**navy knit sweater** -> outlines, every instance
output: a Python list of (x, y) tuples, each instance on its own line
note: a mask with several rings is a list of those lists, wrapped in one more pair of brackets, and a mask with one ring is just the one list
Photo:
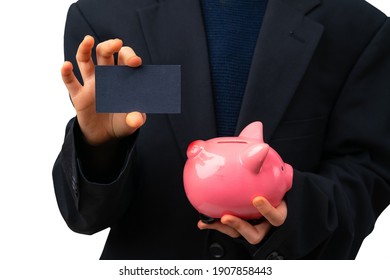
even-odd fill
[(201, 0), (206, 31), (208, 42), (211, 72), (218, 133), (219, 136), (231, 136), (234, 134), (241, 105), (242, 98), (245, 90), (254, 50), (267, 4), (267, 0)]

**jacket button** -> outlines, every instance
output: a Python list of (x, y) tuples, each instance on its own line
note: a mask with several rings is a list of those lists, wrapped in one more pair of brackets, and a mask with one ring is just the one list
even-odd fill
[(209, 248), (209, 251), (212, 257), (217, 258), (222, 258), (225, 252), (224, 248), (218, 243), (215, 242), (211, 244)]
[(284, 257), (277, 252), (275, 251), (274, 251), (268, 255), (266, 259), (269, 260), (284, 260)]

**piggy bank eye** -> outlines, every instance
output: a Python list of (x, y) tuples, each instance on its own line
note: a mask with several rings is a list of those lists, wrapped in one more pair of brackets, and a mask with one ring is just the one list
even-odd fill
[(284, 171), (284, 167), (282, 165), (281, 167), (281, 171), (283, 172)]
[(187, 150), (187, 156), (188, 158), (192, 158), (199, 154), (204, 148), (204, 141), (200, 140), (198, 140), (193, 142), (189, 145), (189, 146)]

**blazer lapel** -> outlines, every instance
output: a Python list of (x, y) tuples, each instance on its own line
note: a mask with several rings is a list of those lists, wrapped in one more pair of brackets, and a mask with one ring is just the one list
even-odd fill
[(182, 112), (178, 115), (168, 115), (177, 140), (184, 156), (190, 142), (199, 139), (208, 139), (216, 136), (216, 131), (213, 100), (210, 78), (208, 55), (206, 37), (203, 24), (202, 11), (198, 0), (165, 0), (157, 2), (153, 5), (139, 11), (139, 17), (148, 48), (151, 63), (156, 64), (180, 64), (182, 71)]
[(256, 47), (252, 64), (238, 122), (236, 133), (240, 131), (250, 122), (257, 120), (264, 122), (264, 138), (266, 142), (270, 139), (298, 86), (304, 74), (323, 31), (323, 26), (307, 18), (305, 14), (319, 4), (320, 0), (269, 0), (268, 5)]
[[(264, 124), (264, 139), (268, 141), (279, 122), (303, 76), (323, 31), (323, 27), (305, 16), (310, 10), (320, 4), (320, 0), (269, 0), (267, 9), (257, 43), (238, 122), (236, 131), (237, 135), (246, 125), (255, 120), (261, 120)], [(151, 64), (182, 64), (182, 113), (178, 115), (168, 115), (173, 131), (184, 156), (189, 143), (198, 139), (208, 139), (216, 136), (216, 127), (208, 57), (207, 44), (200, 4), (198, 0), (158, 0), (149, 7), (139, 10), (139, 17), (147, 45)]]

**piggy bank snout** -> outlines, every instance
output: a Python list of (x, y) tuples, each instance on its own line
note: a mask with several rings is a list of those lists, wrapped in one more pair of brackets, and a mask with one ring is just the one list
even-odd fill
[(200, 153), (204, 148), (204, 146), (205, 142), (201, 140), (197, 140), (193, 142), (188, 146), (187, 152), (187, 156), (189, 159), (194, 157)]

